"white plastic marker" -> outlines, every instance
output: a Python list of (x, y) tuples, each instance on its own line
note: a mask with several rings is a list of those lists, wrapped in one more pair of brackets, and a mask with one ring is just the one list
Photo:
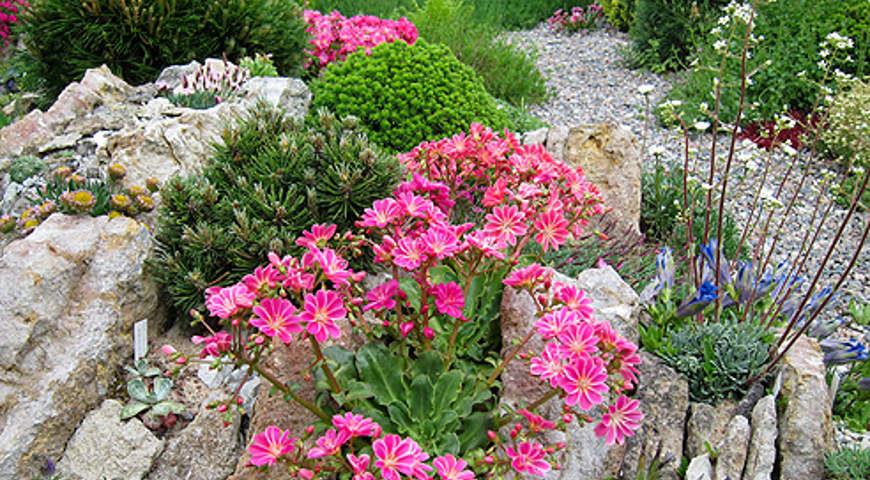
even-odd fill
[(134, 361), (137, 361), (147, 355), (148, 351), (148, 319), (144, 319), (134, 324)]

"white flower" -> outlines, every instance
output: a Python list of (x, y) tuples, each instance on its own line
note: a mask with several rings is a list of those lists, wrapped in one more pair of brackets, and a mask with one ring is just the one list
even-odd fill
[(697, 121), (693, 126), (696, 130), (701, 131), (705, 131), (710, 127), (710, 123), (705, 121)]
[(836, 49), (841, 50), (851, 49), (854, 45), (853, 40), (850, 38), (842, 35), (837, 32), (830, 32), (826, 37), (826, 43)]
[(657, 145), (650, 147), (649, 152), (652, 156), (659, 157), (665, 154), (666, 150), (663, 146)]
[(726, 41), (721, 39), (714, 42), (713, 47), (715, 51), (719, 53), (723, 53), (727, 50), (727, 46), (728, 46)]
[(785, 153), (790, 156), (794, 156), (798, 153), (797, 150), (792, 147), (787, 143), (783, 143), (780, 147), (784, 153)]
[(638, 92), (643, 95), (647, 95), (651, 93), (655, 90), (654, 86), (650, 84), (643, 84), (639, 86), (638, 85), (637, 90)]

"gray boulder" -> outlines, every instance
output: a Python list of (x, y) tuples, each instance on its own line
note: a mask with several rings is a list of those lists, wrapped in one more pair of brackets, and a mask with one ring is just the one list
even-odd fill
[(776, 443), (778, 432), (775, 398), (772, 394), (760, 399), (753, 409), (751, 420), (752, 432), (744, 476), (744, 480), (771, 480), (776, 459)]

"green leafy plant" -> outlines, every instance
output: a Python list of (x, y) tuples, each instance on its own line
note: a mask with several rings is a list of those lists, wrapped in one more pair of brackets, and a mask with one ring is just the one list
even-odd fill
[(688, 378), (690, 398), (694, 401), (713, 403), (726, 398), (739, 398), (746, 390), (746, 381), (761, 371), (770, 357), (768, 351), (774, 336), (764, 328), (752, 322), (739, 322), (735, 319), (714, 323), (699, 324), (690, 322), (680, 325), (661, 318), (656, 318), (641, 328), (641, 344), (657, 354), (670, 366)]
[(171, 103), (178, 107), (203, 110), (211, 108), (218, 104), (218, 97), (214, 92), (206, 91), (199, 91), (185, 94), (183, 93), (178, 94), (172, 93), (167, 94), (166, 97)]
[(497, 38), (500, 29), (489, 24), (475, 21), (475, 8), (472, 2), (460, 0), (427, 0), (416, 10), (409, 13), (409, 19), (415, 24), (421, 38), (431, 43), (438, 43), (447, 45), (461, 62), (471, 67), (480, 77), (488, 92), (494, 96), (516, 106), (539, 103), (547, 99), (549, 95), (545, 81), (532, 56), (501, 39)]
[[(684, 207), (684, 171), (678, 167), (668, 167), (658, 162), (652, 172), (643, 172), (642, 179), (641, 229), (648, 240), (668, 245), (676, 249), (685, 246), (687, 235), (687, 225), (688, 213)], [(686, 192), (691, 206), (693, 239), (701, 239), (705, 229), (706, 203), (706, 192), (697, 180), (689, 178), (687, 182)], [(726, 256), (734, 257), (739, 241), (739, 232), (736, 223), (727, 211), (723, 219), (722, 243)], [(710, 222), (714, 226), (718, 220), (718, 211), (711, 211)]]
[(720, 14), (719, 8), (728, 2), (724, 0), (637, 0), (630, 32), (632, 43), (631, 59), (635, 64), (657, 71), (671, 71), (685, 66), (695, 53), (696, 47)]
[(855, 447), (850, 448), (844, 448), (827, 454), (825, 458), (825, 467), (829, 477), (833, 480), (861, 480), (870, 478), (870, 449)]
[(104, 64), (128, 81), (134, 83), (153, 81), (163, 67), (224, 55), (232, 61), (257, 52), (270, 51), (278, 71), (287, 74), (299, 71), (306, 37), (298, 5), (294, 2), (279, 0), (159, 0), (155, 1), (133, 0), (46, 0), (37, 2), (23, 15), (22, 29), (26, 60), (21, 62), (30, 76), (40, 79), (49, 96), (53, 97), (70, 82), (80, 79), (85, 70)]
[(614, 27), (621, 31), (628, 31), (634, 20), (634, 12), (636, 0), (598, 0), (598, 3), (601, 7), (609, 23)]
[(407, 151), (425, 140), (455, 134), (467, 129), (472, 122), (478, 122), (499, 130), (507, 126), (507, 119), (474, 71), (457, 60), (448, 47), (418, 40), (413, 46), (400, 42), (378, 45), (369, 56), (364, 52), (355, 52), (344, 61), (330, 65), (321, 77), (310, 84), (314, 98), (312, 107), (329, 109), (341, 116), (351, 115), (358, 117), (374, 142), (392, 151)]
[(176, 416), (186, 412), (186, 407), (182, 404), (168, 399), (173, 387), (173, 381), (169, 378), (162, 375), (160, 368), (150, 367), (144, 359), (139, 359), (133, 367), (127, 366), (126, 368), (131, 377), (127, 384), (127, 392), (131, 399), (122, 409), (120, 415), (122, 421), (138, 416), (142, 416), (143, 423), (151, 429), (170, 428), (176, 420)]
[(441, 355), (435, 350), (425, 352), (413, 360), (378, 343), (368, 343), (354, 353), (334, 346), (325, 349), (324, 354), (334, 366), (335, 377), (347, 388), (341, 393), (331, 392), (327, 378), (319, 370), (317, 386), (321, 396), (321, 403), (327, 404), (328, 397), (338, 405), (337, 411), (354, 411), (373, 419), (385, 430), (414, 438), (423, 448), (438, 455), (447, 454), (462, 455), (481, 446), (486, 437), (486, 431), (492, 427), (488, 411), (492, 409), (494, 400), (490, 388), (477, 388), (482, 381), (471, 372), (456, 368), (446, 370)]
[[(775, 2), (757, 2), (758, 6), (753, 34), (761, 42), (752, 47), (752, 55), (747, 61), (747, 72), (755, 72), (747, 89), (746, 104), (755, 108), (745, 108), (742, 116), (745, 121), (767, 120), (772, 119), (783, 110), (811, 111), (818, 99), (821, 83), (827, 76), (817, 65), (820, 60), (820, 45), (828, 34), (836, 32), (853, 39), (853, 46), (845, 52), (853, 61), (845, 61), (846, 54), (833, 66), (860, 78), (868, 72), (867, 60), (870, 47), (870, 3), (863, 0), (780, 0)], [(711, 91), (714, 78), (719, 78), (723, 87), (721, 93), (720, 118), (725, 122), (734, 122), (739, 105), (742, 43), (726, 29), (720, 28), (716, 35), (705, 35), (697, 57), (697, 65), (688, 71), (684, 80), (673, 88), (666, 99), (681, 101), (682, 117), (689, 123), (710, 117), (702, 109), (702, 104), (711, 104)], [(724, 62), (722, 54), (717, 48), (723, 40), (729, 52)], [(720, 74), (720, 63), (725, 67)], [(829, 74), (826, 81), (834, 80)]]
[(239, 62), (239, 66), (246, 69), (250, 72), (251, 77), (276, 77), (280, 75), (273, 61), (271, 54), (266, 54), (256, 53), (254, 57), (247, 56), (242, 58)]
[(335, 223), (343, 230), (349, 227), (372, 202), (389, 194), (398, 178), (399, 170), (397, 160), (384, 154), (361, 133), (356, 118), (347, 117), (342, 120), (321, 111), (308, 127), (274, 109), (260, 105), (236, 126), (227, 130), (214, 156), (201, 174), (170, 179), (162, 190), (162, 203), (158, 217), (157, 254), (152, 264), (157, 279), (166, 289), (174, 305), (182, 312), (201, 306), (204, 290), (218, 282), (237, 281), (261, 262), (268, 252), (292, 252), (298, 249), (292, 240), (306, 228), (315, 223)]
[(513, 131), (520, 132), (529, 132), (543, 128), (550, 127), (547, 123), (541, 119), (529, 113), (524, 102), (517, 106), (498, 100), (498, 104), (508, 117), (508, 123)]
[(858, 432), (865, 432), (870, 431), (870, 390), (867, 389), (867, 385), (863, 385), (860, 380), (870, 378), (870, 362), (866, 360), (850, 364), (849, 369), (841, 379), (835, 398), (833, 413), (835, 419), (844, 423), (848, 429)]
[(13, 182), (20, 183), (25, 180), (41, 173), (47, 168), (45, 164), (40, 158), (32, 156), (24, 156), (14, 159), (9, 169), (10, 178)]

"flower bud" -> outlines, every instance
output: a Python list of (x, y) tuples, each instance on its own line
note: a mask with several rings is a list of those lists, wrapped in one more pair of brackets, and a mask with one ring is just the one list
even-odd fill
[(119, 163), (113, 163), (108, 166), (107, 171), (110, 178), (114, 180), (120, 180), (125, 177), (127, 172), (125, 167)]
[(222, 413), (226, 412), (228, 407), (227, 406), (226, 404), (221, 404), (217, 406), (217, 411), (221, 413)]
[(181, 356), (176, 359), (176, 363), (180, 365), (183, 365), (187, 363), (187, 358), (183, 356)]
[(67, 179), (73, 173), (71, 168), (68, 166), (58, 166), (53, 172), (54, 177), (58, 179)]
[(435, 337), (435, 333), (433, 329), (429, 327), (425, 327), (423, 330), (423, 335), (427, 340), (431, 340)]
[(314, 433), (314, 426), (312, 425), (310, 425), (305, 428), (305, 430), (306, 434), (311, 435)]
[(567, 424), (571, 423), (572, 422), (574, 418), (572, 414), (567, 413), (562, 416), (562, 418), (563, 422)]
[(155, 193), (159, 190), (160, 186), (160, 183), (158, 179), (154, 177), (150, 177), (145, 180), (145, 185), (148, 190), (153, 193)]
[(487, 437), (488, 437), (490, 441), (495, 442), (498, 440), (498, 436), (496, 432), (491, 430), (487, 431)]
[(177, 351), (172, 345), (166, 344), (161, 347), (161, 351), (163, 355), (170, 356), (178, 352)]
[(495, 461), (494, 457), (490, 455), (488, 455), (483, 458), (483, 462), (490, 465), (494, 463)]
[(310, 480), (314, 478), (314, 474), (315, 473), (310, 470), (303, 468), (298, 471), (298, 476), (303, 479), (306, 480)]

